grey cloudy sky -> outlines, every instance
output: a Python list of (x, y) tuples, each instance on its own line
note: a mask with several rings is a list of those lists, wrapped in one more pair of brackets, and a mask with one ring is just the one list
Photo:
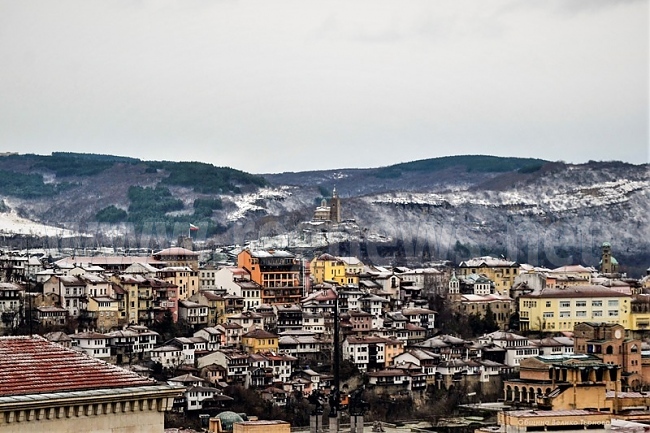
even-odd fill
[(54, 150), (117, 154), (155, 160), (201, 160), (257, 173), (350, 167), (371, 167), (438, 156), (461, 154), (486, 154), (539, 157), (574, 162), (617, 159), (637, 163), (648, 162), (649, 81), (648, 0), (484, 0), (362, 1), (112, 0), (0, 0), (0, 151), (47, 154)]

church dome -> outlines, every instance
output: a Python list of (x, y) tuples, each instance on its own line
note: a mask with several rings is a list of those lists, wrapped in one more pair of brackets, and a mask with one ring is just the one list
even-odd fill
[(223, 431), (233, 431), (233, 424), (239, 422), (244, 422), (243, 418), (238, 414), (234, 412), (230, 411), (225, 411), (218, 414), (216, 418), (220, 419), (221, 423), (221, 427)]

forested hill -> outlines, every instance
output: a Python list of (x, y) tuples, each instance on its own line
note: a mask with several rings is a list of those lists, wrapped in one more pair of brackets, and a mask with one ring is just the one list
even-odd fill
[[(19, 224), (32, 223), (113, 237), (129, 235), (136, 242), (173, 242), (193, 224), (201, 228), (196, 237), (222, 245), (241, 245), (265, 237), (263, 247), (323, 248), (336, 243), (392, 243), (392, 248), (382, 248), (390, 254), (399, 246), (411, 245), (413, 258), (425, 254), (413, 245), (424, 246), (431, 257), (458, 259), (487, 254), (505, 254), (524, 262), (559, 265), (562, 260), (594, 265), (592, 258), (601, 242), (610, 241), (620, 262), (645, 272), (650, 252), (650, 184), (647, 164), (591, 161), (582, 165), (531, 159), (474, 155), (438, 158), (365, 169), (346, 169), (258, 175), (198, 162), (145, 161), (120, 156), (56, 153), (49, 156), (31, 155), (0, 155), (0, 232), (6, 234)], [(341, 199), (342, 224), (329, 227), (310, 224), (316, 206), (330, 198), (335, 187)], [(147, 230), (152, 234), (147, 238), (139, 235)], [(22, 233), (35, 232), (35, 225)]]
[(202, 224), (214, 233), (223, 230), (223, 226), (213, 219), (213, 212), (222, 206), (221, 195), (234, 195), (255, 191), (269, 184), (265, 179), (236, 169), (198, 162), (144, 161), (136, 158), (108, 155), (61, 152), (55, 152), (48, 156), (28, 154), (24, 155), (13, 154), (0, 157), (0, 193), (4, 210), (14, 208), (24, 217), (57, 225), (75, 222), (129, 223), (140, 225), (148, 221), (161, 221), (167, 224), (184, 223)]
[(345, 195), (355, 195), (394, 191), (422, 191), (436, 189), (454, 188), (460, 186), (466, 187), (479, 184), (484, 181), (504, 173), (531, 173), (539, 170), (550, 161), (530, 158), (501, 157), (485, 155), (465, 155), (434, 158), (402, 163), (375, 168), (361, 169), (339, 169), (299, 172), (288, 172), (276, 174), (265, 174), (264, 177), (270, 182), (277, 185), (318, 186), (330, 190), (334, 187)]

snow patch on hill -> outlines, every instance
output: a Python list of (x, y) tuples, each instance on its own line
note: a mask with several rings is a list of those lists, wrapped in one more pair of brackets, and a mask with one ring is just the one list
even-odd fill
[(242, 219), (252, 212), (266, 211), (265, 202), (269, 200), (281, 201), (293, 195), (288, 186), (283, 186), (279, 188), (263, 188), (253, 193), (243, 194), (239, 196), (225, 196), (221, 199), (230, 200), (236, 207), (236, 210), (227, 213), (226, 216), (227, 221), (234, 222)]
[(4, 213), (0, 213), (0, 234), (13, 235), (18, 234), (44, 237), (48, 236), (55, 237), (71, 237), (79, 235), (73, 231), (46, 225), (34, 222), (22, 217), (18, 216), (15, 211)]
[(541, 214), (549, 212), (559, 212), (587, 208), (594, 208), (623, 203), (630, 199), (630, 195), (638, 191), (650, 190), (650, 182), (637, 180), (621, 179), (616, 181), (605, 182), (582, 186), (566, 191), (555, 189), (540, 194), (540, 191), (531, 189), (514, 189), (507, 191), (461, 191), (443, 194), (431, 193), (399, 193), (381, 194), (365, 198), (373, 204), (383, 205), (442, 206), (446, 204), (456, 207), (466, 205), (471, 205), (485, 207), (510, 207), (512, 213), (527, 214)]

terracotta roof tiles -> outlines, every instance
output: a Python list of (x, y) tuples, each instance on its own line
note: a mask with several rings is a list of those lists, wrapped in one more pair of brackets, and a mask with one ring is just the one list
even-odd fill
[(142, 377), (137, 374), (50, 342), (41, 337), (40, 336), (0, 337), (0, 396), (5, 396), (86, 390), (105, 388), (118, 388), (157, 385), (154, 381)]

